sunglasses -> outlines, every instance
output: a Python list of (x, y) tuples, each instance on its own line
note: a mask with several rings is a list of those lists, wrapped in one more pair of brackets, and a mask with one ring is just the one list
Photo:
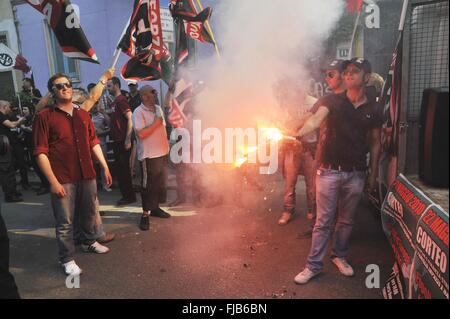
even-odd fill
[(54, 85), (54, 89), (55, 88), (58, 90), (63, 90), (65, 88), (70, 89), (68, 88), (72, 88), (72, 84), (69, 82), (65, 82), (67, 83), (59, 83)]

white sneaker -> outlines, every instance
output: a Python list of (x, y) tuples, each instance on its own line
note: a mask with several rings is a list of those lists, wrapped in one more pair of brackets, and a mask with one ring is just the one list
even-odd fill
[(342, 258), (336, 257), (331, 260), (337, 267), (341, 273), (342, 274), (345, 276), (350, 277), (354, 275), (354, 271), (353, 269), (348, 263), (345, 258)]
[(104, 254), (109, 252), (111, 250), (107, 247), (102, 245), (96, 241), (90, 245), (84, 245), (83, 243), (82, 247), (85, 252), (91, 252), (99, 254)]
[(76, 264), (74, 260), (72, 260), (72, 261), (65, 263), (62, 265), (64, 269), (66, 275), (78, 276), (82, 274), (82, 269)]
[(103, 189), (107, 192), (112, 192), (112, 189), (110, 187), (104, 186), (103, 185)]
[(294, 279), (295, 283), (300, 284), (306, 284), (311, 279), (320, 273), (320, 271), (316, 272), (313, 272), (307, 268), (304, 269), (304, 270), (297, 275)]

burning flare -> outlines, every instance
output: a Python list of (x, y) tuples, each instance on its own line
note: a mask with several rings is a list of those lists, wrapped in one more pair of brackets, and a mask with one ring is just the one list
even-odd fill
[(237, 168), (241, 167), (242, 165), (248, 161), (248, 156), (249, 154), (257, 152), (258, 148), (257, 146), (253, 146), (251, 147), (241, 147), (240, 154), (241, 156), (237, 158), (234, 164)]
[(284, 137), (280, 130), (277, 128), (262, 128), (263, 132), (264, 132), (265, 136), (268, 140), (272, 140), (277, 142), (281, 141)]

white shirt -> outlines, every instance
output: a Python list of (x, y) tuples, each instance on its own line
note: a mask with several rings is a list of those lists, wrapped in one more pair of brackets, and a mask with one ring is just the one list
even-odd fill
[[(137, 141), (137, 156), (139, 161), (142, 161), (147, 158), (156, 158), (164, 156), (169, 153), (169, 146), (166, 129), (166, 121), (165, 123), (163, 112), (160, 106), (156, 105), (156, 113), (152, 111), (142, 104), (133, 112), (132, 119)], [(163, 125), (159, 126), (150, 136), (143, 140), (140, 139), (137, 132), (154, 123), (157, 119), (157, 115), (163, 119)]]

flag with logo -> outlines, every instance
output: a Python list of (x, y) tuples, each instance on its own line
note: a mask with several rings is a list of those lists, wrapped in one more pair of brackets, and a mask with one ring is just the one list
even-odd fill
[(129, 24), (118, 46), (121, 50), (131, 58), (123, 67), (121, 71), (122, 77), (127, 80), (133, 80), (137, 81), (148, 80), (148, 81), (160, 79), (162, 74), (161, 65), (161, 61), (170, 59), (170, 52), (164, 44), (160, 13), (160, 0), (135, 0), (132, 13)]
[(206, 21), (210, 18), (212, 11), (209, 7), (203, 10), (199, 14), (192, 0), (171, 0), (170, 5), (170, 10), (176, 24), (177, 42), (174, 72), (169, 90), (170, 96), (171, 115), (182, 119), (175, 125), (180, 126), (184, 125), (187, 118), (185, 114), (190, 112), (189, 107), (190, 103), (198, 92), (201, 86), (193, 84), (186, 66), (191, 55), (189, 51), (189, 39), (193, 39), (201, 42), (214, 44), (213, 38), (207, 30), (205, 26)]
[(212, 10), (209, 6), (199, 13), (198, 12), (192, 0), (172, 0), (170, 6), (173, 18), (181, 20), (183, 22), (186, 35), (191, 38), (199, 41), (205, 43), (209, 43), (214, 44), (213, 38), (205, 26), (205, 22), (209, 19), (212, 13)]
[(4, 44), (0, 42), (0, 71), (10, 71), (13, 69), (19, 70), (27, 74), (31, 69), (28, 65), (28, 61), (21, 55), (16, 53)]
[(70, 58), (78, 59), (99, 64), (99, 61), (94, 50), (87, 39), (80, 25), (80, 21), (75, 9), (71, 4), (69, 0), (26, 0), (29, 4), (44, 15), (47, 22), (53, 31), (64, 55)]

